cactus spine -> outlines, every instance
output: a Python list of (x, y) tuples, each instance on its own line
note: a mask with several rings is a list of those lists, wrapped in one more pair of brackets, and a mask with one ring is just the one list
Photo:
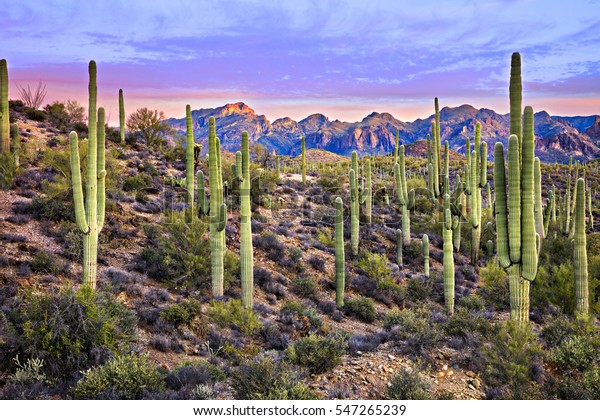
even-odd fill
[(586, 244), (585, 221), (585, 182), (582, 178), (578, 178), (576, 186), (576, 203), (574, 217), (574, 223), (575, 227), (573, 255), (576, 305), (576, 314), (585, 318), (588, 314), (589, 305), (588, 292), (588, 268)]
[(3, 58), (0, 62), (0, 145), (2, 153), (10, 153), (10, 121), (8, 95), (8, 74), (7, 61)]
[(223, 203), (223, 191), (221, 171), (220, 146), (220, 142), (216, 135), (215, 119), (211, 116), (209, 119), (209, 134), (208, 138), (209, 148), (209, 177), (210, 199), (210, 227), (211, 266), (212, 286), (212, 291), (213, 297), (219, 297), (223, 296), (224, 265), (223, 266), (224, 244), (224, 230), (226, 223), (226, 216), (227, 208), (225, 203)]
[(98, 109), (98, 116), (96, 116), (97, 89), (96, 80), (96, 64), (93, 60), (89, 62), (89, 97), (88, 120), (89, 125), (88, 134), (87, 173), (85, 205), (84, 206), (77, 133), (70, 132), (70, 157), (73, 192), (75, 211), (77, 226), (84, 235), (83, 264), (83, 285), (92, 289), (96, 288), (98, 236), (104, 224), (105, 210), (105, 145), (104, 112), (103, 108)]
[(450, 209), (446, 208), (444, 212), (443, 239), (443, 272), (444, 294), (446, 309), (450, 315), (454, 313), (454, 297), (455, 277), (454, 268), (453, 245), (453, 222)]
[(125, 145), (125, 112), (124, 103), (123, 90), (119, 88), (119, 114), (120, 136), (120, 144), (123, 148)]
[(336, 284), (336, 305), (339, 309), (344, 306), (345, 274), (345, 256), (343, 230), (343, 202), (341, 197), (337, 197), (335, 201), (336, 208), (335, 225), (335, 260), (336, 276), (335, 280)]
[(430, 277), (429, 253), (429, 239), (427, 234), (424, 234), (422, 240), (423, 245), (424, 267), (424, 273), (426, 277)]
[(236, 153), (236, 158), (241, 154), (241, 165), (237, 166), (237, 177), (240, 182), (240, 264), (242, 297), (242, 302), (246, 308), (252, 308), (253, 300), (253, 252), (251, 222), (251, 210), (250, 195), (251, 189), (249, 147), (248, 134), (245, 130), (242, 134), (242, 148), (241, 152)]
[(191, 109), (189, 103), (186, 107), (186, 179), (187, 201), (190, 211), (190, 215), (194, 214), (193, 208), (194, 204), (194, 192), (195, 188), (194, 181), (194, 144), (195, 144), (193, 132)]
[(302, 176), (302, 183), (306, 185), (306, 161), (305, 150), (306, 152), (305, 140), (304, 136), (302, 136), (301, 141), (302, 156), (301, 156)]

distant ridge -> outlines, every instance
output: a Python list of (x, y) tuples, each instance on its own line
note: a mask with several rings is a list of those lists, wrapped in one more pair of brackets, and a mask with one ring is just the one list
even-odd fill
[[(347, 157), (355, 149), (361, 154), (387, 154), (393, 152), (397, 130), (401, 144), (408, 144), (425, 139), (430, 132), (433, 116), (409, 122), (400, 121), (387, 112), (379, 113), (373, 112), (358, 122), (333, 121), (321, 114), (313, 114), (298, 122), (286, 117), (271, 122), (263, 115), (257, 115), (254, 110), (241, 101), (220, 107), (194, 110), (192, 116), (196, 142), (206, 145), (208, 133), (208, 122), (210, 115), (215, 117), (218, 135), (225, 150), (234, 151), (239, 150), (242, 131), (248, 131), (251, 142), (257, 142), (282, 155), (296, 155), (300, 153), (300, 137), (305, 135), (307, 148), (321, 149)], [(536, 155), (546, 162), (567, 162), (570, 156), (585, 162), (600, 157), (600, 115), (567, 117), (550, 115), (543, 110), (535, 114)], [(466, 103), (458, 107), (445, 107), (440, 110), (441, 140), (448, 141), (453, 150), (464, 154), (466, 136), (472, 138), (476, 122), (480, 122), (482, 139), (488, 143), (491, 155), (495, 141), (506, 143), (509, 136), (509, 115), (497, 113), (489, 109), (478, 109)], [(185, 132), (185, 118), (178, 119), (170, 118), (168, 123), (178, 131)]]

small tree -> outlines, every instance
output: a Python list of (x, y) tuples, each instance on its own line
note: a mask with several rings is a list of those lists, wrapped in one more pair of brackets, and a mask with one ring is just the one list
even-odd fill
[(170, 132), (171, 128), (165, 119), (164, 113), (162, 111), (154, 110), (150, 110), (144, 107), (137, 110), (128, 117), (127, 122), (128, 129), (132, 131), (137, 132), (149, 147), (158, 148), (164, 143), (164, 135)]

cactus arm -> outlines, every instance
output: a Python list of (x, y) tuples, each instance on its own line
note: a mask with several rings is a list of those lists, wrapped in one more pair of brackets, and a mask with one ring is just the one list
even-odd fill
[(522, 191), (521, 195), (522, 205), (522, 219), (521, 223), (522, 231), (522, 277), (529, 281), (533, 281), (537, 275), (538, 265), (538, 252), (539, 246), (537, 246), (534, 210), (534, 144), (533, 121), (533, 111), (531, 107), (527, 106), (524, 110), (524, 120), (522, 150)]
[(508, 165), (509, 167), (508, 175), (509, 189), (509, 223), (508, 225), (510, 242), (509, 240), (510, 258), (513, 263), (521, 263), (521, 173), (518, 163), (520, 159), (519, 146), (519, 139), (512, 134), (509, 139)]
[(197, 178), (198, 198), (199, 210), (203, 215), (207, 215), (209, 212), (209, 206), (208, 201), (206, 197), (206, 192), (204, 188), (204, 175), (202, 171), (198, 169), (197, 174)]
[(501, 142), (496, 142), (494, 149), (494, 180), (496, 196), (495, 214), (497, 238), (497, 245), (496, 246), (500, 264), (504, 268), (508, 268), (511, 264), (509, 247), (507, 203), (506, 181), (504, 148)]
[(443, 268), (444, 290), (444, 295), (446, 308), (449, 314), (453, 314), (454, 310), (454, 288), (455, 284), (454, 273), (453, 242), (452, 224), (453, 222), (450, 210), (446, 209), (444, 213), (443, 242)]
[(99, 233), (102, 230), (105, 218), (105, 183), (106, 179), (105, 158), (105, 111), (103, 107), (98, 108), (97, 137), (97, 202), (98, 206), (97, 215), (97, 229)]
[(120, 132), (119, 130), (120, 138), (120, 144), (121, 146), (125, 146), (125, 114), (124, 101), (123, 90), (119, 88), (119, 124)]
[(534, 211), (535, 225), (536, 231), (540, 236), (541, 241), (545, 238), (546, 226), (545, 220), (544, 213), (542, 206), (541, 175), (540, 160), (537, 156), (534, 160)]
[(90, 230), (86, 220), (84, 203), (82, 185), (80, 165), (80, 160), (78, 146), (78, 137), (76, 132), (72, 131), (69, 136), (70, 150), (71, 173), (75, 211), (76, 220), (79, 230), (84, 234), (88, 234)]
[[(511, 57), (511, 67), (509, 87), (510, 115), (510, 135), (516, 135), (518, 140), (518, 149), (521, 150), (522, 128), (522, 92), (521, 69), (521, 59), (520, 54), (515, 52)], [(518, 167), (522, 166), (520, 162)], [(521, 162), (520, 156), (518, 161)]]

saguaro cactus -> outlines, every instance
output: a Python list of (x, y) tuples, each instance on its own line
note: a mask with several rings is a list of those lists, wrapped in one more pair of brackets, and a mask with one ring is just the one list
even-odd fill
[[(22, 146), (19, 128), (17, 123), (11, 124), (11, 148), (13, 153), (15, 169), (20, 166), (20, 154)], [(591, 200), (590, 204), (591, 207)], [(591, 195), (590, 198), (591, 199)]]
[[(508, 272), (511, 301), (511, 318), (519, 322), (526, 322), (529, 318), (529, 294), (530, 282), (534, 280), (537, 275), (539, 238), (535, 231), (534, 207), (534, 156), (533, 111), (530, 107), (525, 107), (524, 120), (523, 141), (519, 150), (519, 141), (517, 135), (511, 135), (509, 139), (508, 170), (508, 181), (509, 199), (507, 207), (507, 187), (505, 167), (504, 149), (502, 143), (496, 143), (494, 151), (495, 164), (494, 169), (494, 180), (496, 188), (496, 208), (497, 249), (500, 265)], [(519, 169), (519, 161), (522, 161), (522, 170)]]
[(396, 231), (397, 249), (397, 265), (400, 267), (404, 266), (403, 265), (403, 234), (401, 229), (397, 229)]
[(105, 143), (104, 120), (104, 109), (100, 108), (96, 117), (97, 90), (96, 77), (96, 65), (95, 61), (90, 61), (89, 66), (88, 148), (87, 161), (86, 200), (84, 206), (77, 133), (70, 132), (70, 157), (75, 214), (78, 228), (84, 235), (83, 264), (83, 285), (92, 289), (96, 288), (98, 236), (104, 224), (105, 212)]
[(352, 255), (354, 256), (358, 255), (359, 233), (359, 202), (357, 180), (356, 173), (354, 169), (350, 169), (349, 173), (350, 193), (351, 197), (350, 210), (351, 232), (351, 247)]
[[(521, 67), (521, 58), (519, 53), (516, 52), (511, 55), (511, 67), (509, 87), (510, 115), (510, 126), (509, 131), (511, 135), (516, 135), (518, 139), (519, 150), (522, 149), (522, 92)], [(521, 167), (521, 161), (519, 165)]]
[(195, 188), (194, 177), (194, 146), (195, 142), (194, 140), (193, 129), (190, 104), (186, 105), (186, 180), (187, 200), (191, 215), (194, 214), (193, 208), (194, 204), (194, 192)]
[(302, 136), (301, 141), (302, 154), (301, 158), (302, 174), (302, 183), (306, 185), (306, 161), (305, 150), (306, 152), (305, 140), (304, 136)]
[(444, 296), (446, 309), (450, 315), (454, 313), (454, 299), (455, 277), (454, 267), (453, 246), (453, 237), (452, 230), (453, 222), (450, 209), (446, 209), (444, 213), (443, 238), (443, 270)]
[(585, 221), (585, 202), (586, 198), (584, 188), (585, 182), (582, 178), (578, 178), (576, 186), (577, 191), (576, 196), (576, 204), (574, 218), (575, 231), (574, 235), (573, 260), (575, 286), (576, 308), (576, 313), (578, 316), (587, 317), (589, 308), (588, 287), (588, 268), (586, 244)]
[(209, 119), (209, 134), (208, 138), (209, 148), (209, 177), (210, 199), (210, 236), (211, 258), (212, 291), (213, 297), (219, 297), (223, 296), (224, 265), (223, 266), (224, 245), (224, 230), (226, 223), (227, 206), (223, 201), (223, 188), (221, 170), (220, 143), (216, 135), (215, 119), (211, 116)]
[(246, 308), (252, 308), (253, 300), (253, 252), (251, 222), (251, 212), (250, 193), (251, 192), (249, 147), (248, 134), (245, 130), (242, 134), (242, 151), (236, 153), (236, 160), (240, 161), (239, 157), (241, 154), (241, 165), (236, 165), (237, 177), (240, 183), (240, 264), (241, 276), (242, 302)]
[(423, 245), (424, 267), (424, 272), (425, 276), (429, 277), (430, 276), (429, 253), (429, 239), (427, 234), (424, 234), (422, 240)]
[(403, 241), (408, 245), (410, 242), (410, 216), (409, 207), (412, 207), (413, 203), (409, 203), (409, 195), (407, 189), (405, 166), (405, 148), (403, 144), (399, 150), (399, 163), (394, 165), (395, 179), (396, 179), (398, 203), (401, 207), (402, 215), (402, 223)]
[(371, 162), (370, 158), (367, 158), (365, 164), (365, 168), (366, 186), (363, 191), (365, 195), (365, 209), (364, 216), (365, 214), (366, 223), (370, 225), (372, 221), (372, 201), (373, 203), (372, 194), (372, 183), (371, 166)]
[(534, 160), (534, 215), (536, 232), (539, 236), (541, 241), (545, 238), (544, 219), (542, 204), (541, 177), (540, 159), (537, 156)]
[(343, 230), (343, 202), (341, 197), (337, 197), (335, 201), (336, 208), (335, 225), (335, 263), (336, 275), (335, 279), (336, 289), (336, 305), (339, 309), (344, 306), (345, 274), (345, 256)]
[(123, 90), (119, 88), (119, 113), (120, 135), (120, 144), (121, 146), (125, 146), (125, 114), (124, 101)]
[(0, 145), (2, 153), (10, 153), (10, 121), (8, 97), (8, 76), (7, 61), (3, 58), (0, 62)]

